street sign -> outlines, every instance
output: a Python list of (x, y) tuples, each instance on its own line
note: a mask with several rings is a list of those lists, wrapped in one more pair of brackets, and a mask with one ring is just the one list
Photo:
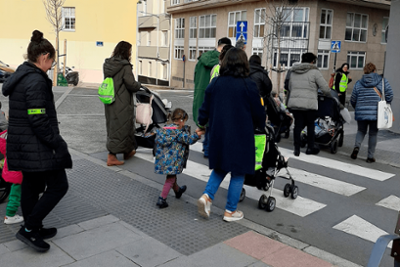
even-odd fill
[(247, 21), (237, 21), (237, 25), (236, 30), (238, 32), (243, 32), (247, 33)]
[(334, 53), (339, 53), (341, 49), (341, 41), (332, 41), (331, 44), (331, 52)]
[(243, 32), (237, 32), (236, 35), (236, 41), (241, 40), (243, 40), (246, 44), (247, 42), (247, 33)]

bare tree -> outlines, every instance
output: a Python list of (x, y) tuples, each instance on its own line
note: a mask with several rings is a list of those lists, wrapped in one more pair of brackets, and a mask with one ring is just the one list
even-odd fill
[(54, 31), (56, 35), (56, 56), (57, 64), (56, 68), (54, 72), (53, 85), (56, 85), (57, 79), (56, 79), (59, 68), (59, 33), (62, 29), (63, 28), (62, 19), (62, 8), (66, 0), (42, 0), (46, 11), (46, 17), (47, 19), (53, 27)]
[(265, 11), (264, 16), (265, 23), (270, 26), (265, 30), (268, 31), (264, 34), (263, 39), (264, 46), (267, 48), (267, 64), (269, 59), (269, 52), (271, 55), (271, 61), (273, 61), (274, 48), (277, 50), (276, 57), (277, 68), (275, 69), (277, 73), (277, 93), (280, 94), (281, 84), (281, 74), (284, 70), (280, 63), (281, 59), (281, 44), (283, 40), (288, 40), (288, 38), (283, 38), (282, 34), (285, 32), (285, 29), (288, 25), (288, 21), (295, 9), (298, 5), (299, 0), (265, 0), (267, 7)]

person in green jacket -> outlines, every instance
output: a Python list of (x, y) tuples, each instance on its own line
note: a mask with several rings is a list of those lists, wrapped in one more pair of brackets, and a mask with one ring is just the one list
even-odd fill
[[(212, 69), (215, 65), (219, 63), (219, 56), (222, 49), (225, 45), (231, 45), (231, 41), (228, 37), (224, 37), (219, 39), (217, 48), (214, 50), (205, 52), (198, 58), (198, 62), (195, 67), (194, 80), (194, 89), (193, 112), (193, 118), (194, 122), (198, 125), (198, 120), (197, 122), (198, 115), (198, 111), (202, 104), (204, 100), (205, 91), (209, 83), (210, 79), (210, 73)], [(204, 157), (208, 158), (208, 135), (206, 130), (205, 139), (203, 142)]]

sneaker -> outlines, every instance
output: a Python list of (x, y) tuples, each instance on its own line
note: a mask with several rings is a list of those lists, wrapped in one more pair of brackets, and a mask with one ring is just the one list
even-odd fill
[(43, 228), (43, 227), (39, 229), (39, 235), (44, 239), (48, 239), (54, 237), (57, 233), (57, 228)]
[(31, 230), (31, 232), (26, 232), (25, 227), (21, 227), (19, 231), (17, 232), (16, 237), (18, 239), (29, 246), (34, 249), (38, 252), (45, 252), (49, 250), (50, 249), (50, 245), (44, 241), (42, 237), (40, 236), (39, 231)]
[(233, 212), (230, 212), (226, 210), (225, 211), (224, 215), (223, 220), (227, 222), (237, 221), (243, 219), (244, 215), (242, 211), (237, 210)]
[(165, 199), (160, 196), (158, 199), (157, 204), (156, 204), (160, 209), (165, 208), (169, 206)]
[(183, 186), (182, 185), (176, 193), (175, 191), (175, 195), (177, 199), (181, 198), (182, 194), (186, 191), (187, 187), (188, 186), (184, 185)]
[(5, 216), (4, 223), (5, 224), (9, 225), (10, 224), (14, 224), (19, 223), (24, 221), (23, 217), (18, 215), (14, 215), (16, 216)]
[(352, 160), (353, 159), (357, 159), (357, 156), (359, 152), (359, 147), (355, 147), (353, 150), (352, 154), (351, 155)]
[(197, 201), (198, 211), (200, 215), (206, 218), (209, 218), (210, 214), (212, 201), (211, 200), (208, 196), (207, 194), (203, 194)]
[(376, 161), (375, 158), (367, 158), (366, 162), (369, 163), (374, 163)]

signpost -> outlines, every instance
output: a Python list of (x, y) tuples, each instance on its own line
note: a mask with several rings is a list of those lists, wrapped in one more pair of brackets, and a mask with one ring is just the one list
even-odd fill
[(186, 58), (184, 54), (182, 57), (182, 58), (184, 66), (183, 69), (183, 88), (185, 88), (185, 66)]
[(334, 53), (335, 53), (334, 64), (333, 72), (335, 72), (336, 68), (337, 54), (338, 53), (340, 52), (341, 48), (341, 41), (332, 41), (331, 44), (331, 52)]
[(247, 21), (237, 21), (236, 34), (236, 43), (239, 40), (243, 40), (246, 45), (247, 43)]

